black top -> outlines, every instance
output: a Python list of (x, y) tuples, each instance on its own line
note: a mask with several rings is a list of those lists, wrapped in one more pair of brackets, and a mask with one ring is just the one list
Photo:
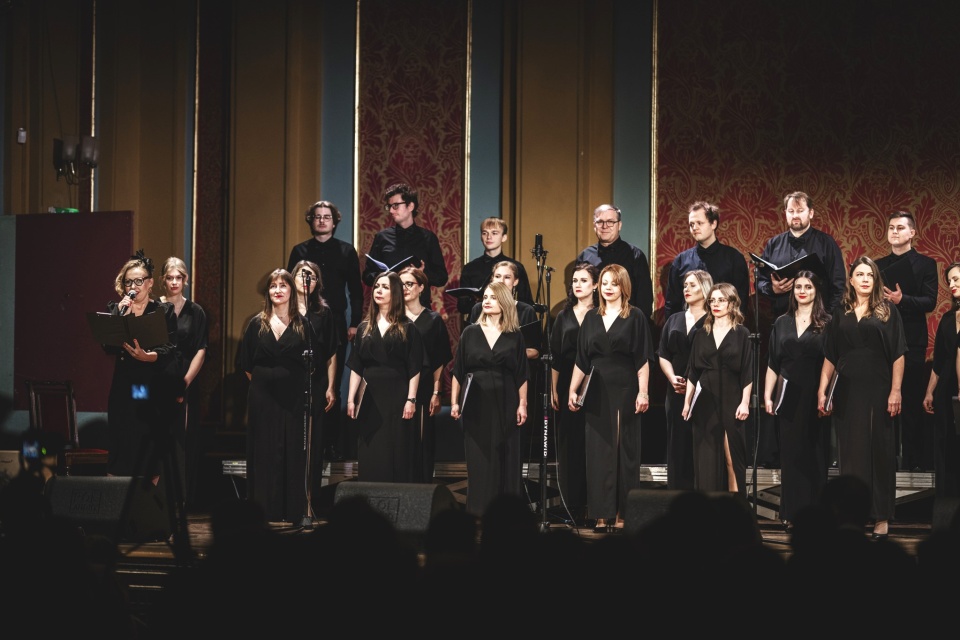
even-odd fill
[(716, 241), (707, 248), (702, 248), (699, 244), (678, 254), (671, 265), (665, 295), (664, 318), (684, 309), (683, 292), (683, 280), (686, 274), (694, 270), (704, 270), (710, 273), (714, 283), (727, 282), (735, 287), (741, 299), (740, 311), (746, 313), (750, 292), (750, 280), (746, 262), (743, 255), (735, 248)]
[[(369, 252), (369, 256), (391, 267), (397, 272), (409, 265), (419, 267), (422, 260), (424, 264), (423, 269), (430, 285), (436, 287), (445, 285), (448, 280), (448, 273), (437, 236), (431, 231), (414, 224), (405, 229), (396, 225), (381, 230), (375, 235)], [(362, 276), (363, 282), (368, 286), (373, 286), (375, 277), (381, 272), (380, 268), (371, 261), (367, 259)], [(421, 295), (421, 304), (427, 308), (431, 306), (430, 291), (426, 286)], [(409, 257), (410, 260), (398, 265), (396, 264)]]
[(619, 237), (616, 241), (605, 247), (598, 243), (587, 247), (577, 256), (576, 262), (587, 262), (596, 266), (601, 270), (609, 264), (618, 264), (626, 269), (631, 279), (631, 291), (630, 304), (640, 309), (646, 318), (650, 318), (653, 307), (653, 293), (649, 265), (646, 257), (642, 250), (637, 247), (626, 242)]
[[(824, 289), (824, 301), (826, 309), (832, 310), (841, 302), (846, 286), (847, 277), (842, 252), (833, 237), (812, 227), (799, 237), (794, 237), (790, 230), (779, 234), (768, 241), (761, 256), (765, 260), (779, 266), (783, 266), (807, 254), (814, 253), (820, 257), (828, 274), (828, 281), (821, 283)], [(757, 279), (756, 288), (759, 293), (772, 299), (772, 316), (777, 317), (786, 312), (789, 299), (789, 293), (773, 294), (769, 270), (760, 270)]]
[[(494, 265), (502, 261), (508, 261), (516, 265), (519, 274), (515, 291), (517, 299), (530, 305), (534, 303), (528, 278), (524, 266), (519, 262), (508, 257), (501, 253), (498, 257), (490, 257), (485, 253), (465, 264), (462, 270), (459, 286), (481, 289), (490, 282)], [(458, 300), (458, 311), (463, 314), (469, 314), (476, 300), (471, 296), (461, 296)]]
[(927, 314), (935, 310), (938, 294), (937, 265), (934, 259), (918, 253), (914, 248), (901, 255), (890, 254), (875, 261), (881, 271), (902, 260), (906, 260), (910, 263), (918, 289), (909, 293), (904, 291), (900, 303), (896, 305), (900, 314), (909, 350), (907, 358), (925, 360), (928, 340)]
[[(352, 245), (333, 237), (324, 242), (311, 238), (295, 246), (291, 251), (288, 261), (287, 270), (293, 275), (292, 269), (300, 260), (307, 260), (315, 263), (320, 269), (323, 285), (322, 295), (334, 313), (338, 328), (342, 325), (347, 308), (347, 299), (349, 294), (350, 314), (349, 327), (357, 327), (362, 319), (363, 300), (358, 253)], [(345, 331), (340, 339), (345, 340)]]

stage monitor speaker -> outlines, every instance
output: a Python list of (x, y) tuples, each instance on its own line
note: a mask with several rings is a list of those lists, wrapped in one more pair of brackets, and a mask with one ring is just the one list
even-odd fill
[(453, 492), (446, 485), (434, 484), (373, 482), (350, 481), (338, 482), (334, 498), (334, 505), (344, 499), (355, 496), (363, 497), (374, 509), (387, 517), (401, 533), (419, 535), (425, 533), (433, 517), (439, 512), (448, 509), (459, 507)]
[[(85, 533), (103, 535), (117, 542), (145, 542), (166, 540), (171, 534), (169, 515), (165, 498), (149, 481), (145, 483), (139, 477), (134, 483), (132, 477), (116, 476), (54, 476), (46, 483), (45, 492), (51, 505), (52, 515), (65, 518), (81, 527)], [(127, 496), (132, 486), (134, 491), (127, 513), (123, 514)], [(121, 516), (125, 519), (123, 528), (119, 528)]]
[(666, 513), (673, 499), (686, 492), (682, 490), (656, 489), (633, 489), (628, 492), (626, 511), (624, 518), (624, 527), (627, 533), (636, 533), (641, 529)]
[(952, 496), (938, 496), (934, 498), (931, 527), (931, 533), (945, 532), (950, 529), (955, 518), (960, 518), (957, 511), (960, 510), (960, 498)]

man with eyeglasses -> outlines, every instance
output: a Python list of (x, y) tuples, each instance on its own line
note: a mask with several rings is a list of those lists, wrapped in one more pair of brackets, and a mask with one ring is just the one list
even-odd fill
[(688, 272), (695, 270), (704, 270), (710, 274), (714, 283), (727, 282), (736, 288), (741, 300), (740, 311), (746, 315), (750, 291), (750, 280), (746, 261), (742, 253), (736, 249), (719, 241), (716, 234), (719, 225), (720, 215), (717, 205), (704, 201), (697, 201), (688, 208), (688, 228), (697, 245), (678, 253), (671, 265), (665, 295), (664, 319), (684, 309), (683, 290), (683, 280)]
[(587, 262), (594, 265), (600, 270), (611, 264), (617, 264), (626, 269), (630, 277), (632, 290), (630, 304), (640, 309), (649, 321), (653, 306), (653, 295), (649, 264), (646, 256), (642, 250), (619, 237), (622, 227), (622, 215), (618, 208), (609, 204), (601, 204), (593, 212), (594, 228), (599, 243), (587, 247), (577, 257), (576, 262)]
[(900, 469), (910, 471), (926, 471), (934, 469), (934, 444), (933, 423), (926, 421), (922, 406), (928, 377), (925, 368), (928, 335), (927, 314), (935, 309), (938, 296), (938, 268), (934, 259), (919, 253), (911, 244), (917, 232), (913, 214), (903, 211), (896, 211), (888, 216), (887, 238), (892, 253), (875, 260), (884, 280), (883, 298), (895, 305), (900, 313), (908, 348), (905, 358), (905, 367), (902, 386), (903, 409), (897, 421), (900, 432)]
[[(305, 214), (305, 219), (311, 230), (312, 238), (298, 244), (291, 250), (286, 269), (292, 274), (296, 264), (302, 260), (312, 261), (319, 267), (323, 288), (322, 294), (332, 312), (339, 340), (334, 388), (339, 397), (347, 345), (353, 338), (362, 318), (363, 294), (358, 254), (353, 245), (333, 237), (342, 216), (334, 203), (327, 201), (318, 201), (309, 207)], [(333, 461), (341, 461), (347, 451), (345, 434), (340, 430), (340, 411), (332, 411), (324, 421), (323, 438), (324, 458)], [(348, 300), (350, 318), (347, 322)]]
[[(396, 183), (386, 189), (383, 197), (384, 209), (394, 221), (394, 225), (378, 232), (374, 238), (368, 256), (363, 273), (363, 282), (372, 288), (376, 276), (385, 270), (373, 260), (381, 263), (394, 272), (398, 272), (405, 267), (411, 265), (421, 269), (427, 277), (431, 287), (441, 287), (448, 282), (448, 272), (436, 233), (416, 224), (415, 218), (419, 213), (417, 191), (405, 183)], [(421, 305), (431, 309), (431, 297), (429, 288), (425, 287), (420, 297)]]

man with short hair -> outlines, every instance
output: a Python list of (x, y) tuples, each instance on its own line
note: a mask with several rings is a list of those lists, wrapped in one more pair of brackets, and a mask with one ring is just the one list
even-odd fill
[(649, 321), (653, 306), (653, 293), (648, 260), (643, 251), (637, 247), (624, 241), (620, 236), (622, 225), (622, 215), (620, 209), (610, 204), (602, 204), (595, 209), (593, 214), (594, 230), (598, 240), (597, 244), (588, 246), (577, 257), (576, 262), (588, 262), (601, 270), (608, 265), (615, 264), (625, 267), (630, 277), (632, 290), (630, 304), (640, 309)]
[[(481, 224), (481, 238), (485, 252), (462, 267), (459, 287), (482, 288), (490, 282), (494, 265), (502, 261), (508, 261), (517, 265), (519, 276), (515, 291), (517, 299), (530, 305), (534, 304), (530, 286), (524, 266), (518, 261), (504, 255), (502, 249), (508, 235), (508, 227), (501, 217), (487, 217)], [(458, 300), (458, 311), (462, 314), (469, 314), (478, 299), (472, 296), (461, 296)]]
[[(431, 287), (438, 287), (447, 284), (448, 273), (438, 239), (435, 233), (416, 224), (416, 218), (419, 214), (418, 192), (406, 183), (396, 183), (386, 189), (383, 196), (383, 208), (393, 219), (394, 225), (381, 230), (375, 235), (368, 256), (397, 272), (410, 264), (424, 271)], [(361, 278), (366, 285), (372, 287), (376, 276), (384, 270), (368, 258)], [(421, 305), (432, 309), (430, 289), (426, 286), (421, 295)]]
[(727, 282), (736, 288), (741, 300), (741, 311), (746, 315), (750, 292), (750, 280), (746, 262), (743, 255), (736, 249), (719, 241), (716, 234), (721, 216), (717, 206), (705, 201), (697, 201), (688, 208), (688, 224), (691, 235), (697, 244), (689, 249), (680, 252), (671, 264), (665, 295), (664, 319), (677, 312), (684, 310), (683, 289), (683, 280), (687, 273), (694, 270), (704, 270), (710, 273), (714, 283)]
[[(292, 275), (295, 264), (302, 260), (312, 261), (319, 268), (323, 289), (321, 294), (330, 308), (339, 340), (334, 388), (338, 398), (335, 411), (327, 412), (324, 421), (321, 444), (324, 458), (331, 461), (341, 461), (348, 450), (345, 432), (341, 434), (339, 397), (347, 344), (355, 334), (362, 315), (363, 296), (358, 255), (353, 245), (333, 237), (342, 217), (336, 205), (329, 201), (321, 200), (310, 206), (305, 213), (305, 219), (313, 237), (296, 245), (289, 254), (287, 269)], [(346, 317), (349, 299), (349, 323)], [(315, 468), (323, 468), (318, 462)]]
[(933, 424), (927, 422), (922, 407), (926, 381), (929, 375), (924, 368), (928, 343), (927, 314), (935, 310), (938, 294), (937, 264), (935, 260), (918, 252), (911, 244), (917, 232), (913, 215), (904, 211), (896, 211), (888, 216), (887, 240), (891, 248), (891, 254), (875, 260), (881, 273), (901, 261), (907, 261), (913, 276), (907, 288), (902, 288), (899, 283), (884, 276), (883, 298), (896, 305), (901, 317), (908, 347), (902, 386), (902, 411), (899, 419), (901, 455), (900, 470), (924, 471), (933, 469), (934, 443)]

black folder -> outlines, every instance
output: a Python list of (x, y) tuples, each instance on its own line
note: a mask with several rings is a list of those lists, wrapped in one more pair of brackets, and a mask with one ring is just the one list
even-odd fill
[(356, 419), (359, 415), (360, 408), (366, 391), (367, 385), (365, 378), (361, 378), (361, 380), (355, 393), (355, 403), (354, 418)]
[(482, 291), (480, 288), (464, 287), (457, 288), (452, 288), (445, 290), (445, 293), (455, 298), (458, 298), (468, 296), (472, 297), (475, 301), (479, 301), (482, 296)]
[(898, 283), (902, 292), (908, 295), (915, 295), (919, 292), (916, 280), (910, 261), (906, 258), (903, 258), (891, 264), (881, 271), (881, 277), (884, 286), (894, 291)]
[(835, 369), (829, 382), (826, 395), (825, 410), (826, 414), (832, 412), (834, 396), (839, 377), (839, 371)]
[(395, 272), (397, 271), (398, 267), (405, 267), (414, 259), (413, 255), (409, 256), (403, 260), (397, 263), (392, 266), (388, 266), (384, 263), (376, 259), (372, 258), (369, 254), (365, 254), (366, 258), (372, 262), (376, 266), (377, 266), (381, 273), (390, 271)]
[(459, 402), (460, 406), (460, 415), (463, 415), (464, 406), (469, 394), (470, 389), (474, 373), (467, 373), (465, 382), (463, 387), (462, 396)]
[(579, 407), (583, 406), (592, 378), (594, 371), (594, 367), (592, 365), (590, 370), (583, 379), (577, 391), (577, 397), (575, 404)]
[(542, 328), (539, 320), (523, 325), (521, 325), (520, 330), (523, 337), (526, 348), (535, 349), (539, 350), (541, 348), (542, 334)]
[(960, 436), (960, 397), (956, 396), (952, 396), (952, 401), (954, 421), (956, 434)]
[(134, 340), (138, 341), (141, 348), (145, 350), (170, 342), (164, 312), (154, 312), (138, 316), (129, 314), (124, 316), (114, 315), (104, 312), (88, 312), (86, 316), (94, 338), (100, 344), (109, 346), (120, 347), (125, 343), (133, 346)]
[(782, 375), (778, 375), (776, 381), (773, 393), (772, 399), (774, 407), (773, 415), (777, 414), (782, 404), (788, 384), (788, 380)]
[(778, 278), (785, 279), (795, 278), (798, 272), (804, 270), (808, 270), (814, 273), (821, 281), (821, 286), (826, 286), (828, 280), (826, 269), (820, 257), (816, 254), (807, 254), (785, 265), (778, 266), (765, 260), (753, 253), (749, 255), (756, 261), (762, 264), (764, 269), (777, 275)]

